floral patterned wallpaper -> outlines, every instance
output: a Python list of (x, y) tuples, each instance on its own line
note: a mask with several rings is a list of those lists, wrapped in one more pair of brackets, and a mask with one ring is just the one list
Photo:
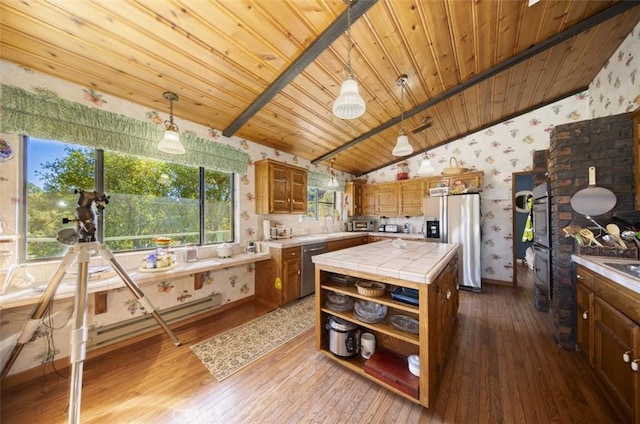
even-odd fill
[[(556, 125), (632, 111), (640, 107), (640, 24), (638, 24), (625, 40), (589, 86), (589, 90), (463, 138), (427, 152), (438, 176), (448, 166), (452, 157), (456, 158), (459, 166), (484, 172), (484, 186), (481, 196), (483, 248), (481, 254), (483, 279), (511, 282), (513, 278), (513, 237), (521, 237), (521, 231), (513, 235), (512, 224), (512, 173), (530, 170), (532, 166), (532, 153), (537, 150), (547, 150), (549, 146), (549, 131)], [(364, 176), (370, 182), (393, 181), (396, 175), (396, 166), (393, 165)], [(415, 178), (422, 156), (416, 156), (408, 160), (410, 178)]]

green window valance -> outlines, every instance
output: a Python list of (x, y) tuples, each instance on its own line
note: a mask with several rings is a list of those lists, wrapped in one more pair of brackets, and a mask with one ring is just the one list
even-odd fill
[(326, 174), (313, 172), (309, 171), (307, 174), (307, 185), (311, 187), (316, 187), (328, 190), (344, 191), (345, 184), (345, 180), (341, 178), (337, 177), (336, 178), (338, 182), (338, 187), (329, 187), (328, 184), (331, 175)]
[(186, 150), (186, 155), (170, 155), (157, 150), (157, 145), (163, 134), (164, 128), (159, 126), (100, 109), (65, 100), (54, 96), (38, 95), (17, 87), (0, 84), (1, 107), (0, 116), (0, 131), (7, 133), (18, 133), (44, 139), (57, 140), (81, 145), (194, 166), (225, 172), (246, 173), (249, 156), (240, 149), (199, 137), (188, 132), (180, 133), (181, 140)]

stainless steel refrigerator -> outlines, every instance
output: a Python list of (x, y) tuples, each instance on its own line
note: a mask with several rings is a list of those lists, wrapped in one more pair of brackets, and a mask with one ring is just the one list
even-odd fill
[(452, 243), (458, 243), (461, 247), (460, 263), (461, 267), (461, 274), (459, 280), (460, 288), (477, 292), (481, 292), (481, 261), (480, 257), (481, 245), (481, 225), (480, 198), (479, 194), (465, 194), (463, 195), (439, 196), (426, 197), (423, 206), (424, 217), (425, 241), (429, 242)]

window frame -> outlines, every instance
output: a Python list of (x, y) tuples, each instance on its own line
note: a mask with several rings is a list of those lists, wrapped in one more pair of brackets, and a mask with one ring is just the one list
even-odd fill
[[(34, 137), (27, 135), (21, 135), (20, 140), (22, 155), (19, 173), (19, 191), (24, 201), (19, 203), (17, 212), (18, 220), (17, 224), (19, 233), (26, 235), (18, 239), (17, 254), (18, 263), (34, 263), (59, 260), (63, 258), (64, 253), (58, 256), (52, 256), (37, 258), (28, 258), (27, 248), (28, 244), (27, 227), (29, 218), (28, 213), (28, 186), (29, 182), (28, 153), (30, 139), (63, 143), (74, 148), (93, 149), (95, 155), (94, 180), (95, 188), (79, 187), (77, 189), (90, 189), (105, 193), (105, 167), (104, 149), (81, 145), (66, 141)], [(207, 171), (221, 173), (229, 177), (229, 231), (231, 235), (231, 242), (236, 242), (239, 233), (236, 227), (238, 220), (236, 216), (238, 212), (236, 186), (238, 182), (237, 173), (207, 169), (201, 166), (183, 165), (197, 170), (198, 195), (197, 200), (199, 210), (198, 229), (198, 246), (212, 246), (223, 243), (225, 241), (205, 242), (206, 236), (206, 206), (207, 202), (205, 184)], [(96, 242), (103, 244), (105, 235), (104, 214), (96, 214)], [(128, 253), (147, 252), (155, 248), (139, 248), (141, 249), (115, 250), (112, 253)], [(141, 156), (142, 158), (156, 161), (160, 159)], [(135, 156), (130, 154), (119, 152), (112, 153)]]

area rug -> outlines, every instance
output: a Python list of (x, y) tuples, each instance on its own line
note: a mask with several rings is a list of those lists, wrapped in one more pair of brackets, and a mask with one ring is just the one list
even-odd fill
[(221, 381), (263, 356), (277, 348), (313, 326), (315, 315), (314, 295), (310, 295), (292, 304), (277, 309), (265, 315), (226, 332), (191, 346), (191, 349), (207, 368), (217, 381)]

